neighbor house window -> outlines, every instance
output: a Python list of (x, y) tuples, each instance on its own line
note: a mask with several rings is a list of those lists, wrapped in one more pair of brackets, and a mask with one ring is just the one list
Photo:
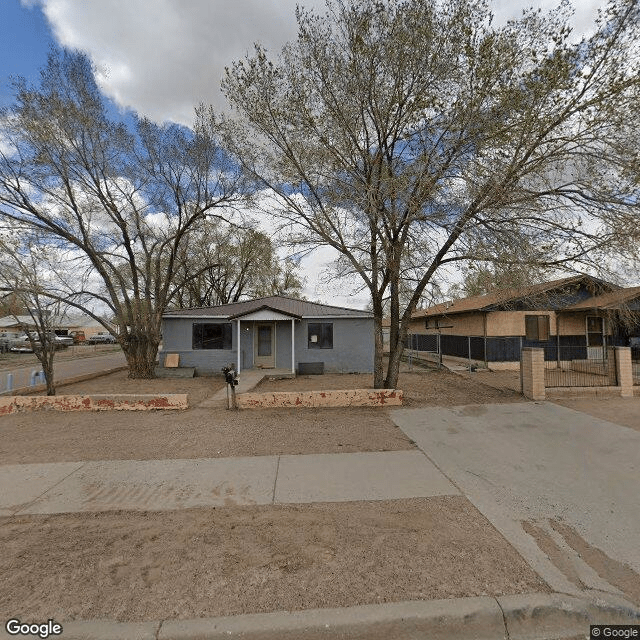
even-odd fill
[(525, 315), (525, 336), (527, 340), (536, 341), (545, 341), (549, 340), (550, 330), (550, 321), (548, 315)]
[(192, 344), (192, 349), (232, 349), (232, 324), (210, 324), (198, 323), (193, 325)]
[(602, 346), (604, 343), (603, 339), (604, 331), (604, 320), (602, 317), (592, 316), (587, 316), (586, 320), (587, 326), (587, 346)]
[(308, 323), (308, 348), (313, 349), (333, 349), (333, 323)]

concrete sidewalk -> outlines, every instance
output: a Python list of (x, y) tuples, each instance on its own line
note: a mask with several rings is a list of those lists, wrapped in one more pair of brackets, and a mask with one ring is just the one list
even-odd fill
[(460, 494), (457, 490), (420, 451), (392, 451), (388, 452), (269, 456), (242, 458), (137, 461), (133, 460), (13, 465), (0, 467), (0, 515), (44, 514), (122, 510), (154, 511), (201, 507), (399, 499)]

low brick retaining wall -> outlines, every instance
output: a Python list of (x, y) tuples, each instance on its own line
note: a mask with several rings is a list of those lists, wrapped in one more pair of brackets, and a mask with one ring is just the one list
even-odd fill
[(34, 396), (8, 396), (0, 397), (0, 416), (18, 412), (25, 412), (43, 410), (70, 411), (90, 411), (121, 410), (133, 411), (156, 410), (181, 410), (188, 409), (187, 394), (167, 394), (163, 395), (141, 394), (127, 394), (95, 395), (86, 395)]
[(356, 389), (354, 390), (337, 390), (315, 391), (283, 392), (247, 393), (237, 394), (237, 404), (240, 409), (291, 407), (338, 407), (361, 406), (402, 406), (403, 394), (402, 390), (388, 389)]

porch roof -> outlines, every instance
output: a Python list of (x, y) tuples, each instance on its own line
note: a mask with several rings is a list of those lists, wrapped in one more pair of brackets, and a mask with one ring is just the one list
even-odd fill
[(628, 308), (630, 304), (640, 298), (640, 286), (625, 288), (612, 291), (587, 299), (566, 307), (563, 311), (573, 311), (595, 309), (607, 309), (612, 310)]
[(263, 305), (257, 309), (245, 311), (228, 317), (229, 320), (255, 320), (259, 321), (282, 320), (300, 320), (301, 316), (290, 312), (279, 310), (267, 305)]

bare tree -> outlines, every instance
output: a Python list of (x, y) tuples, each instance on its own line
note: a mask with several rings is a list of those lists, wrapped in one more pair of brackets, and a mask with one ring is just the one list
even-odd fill
[[(375, 386), (395, 387), (411, 314), (429, 284), (451, 265), (498, 259), (549, 266), (597, 264), (620, 239), (620, 230), (638, 222), (638, 174), (628, 169), (638, 165), (638, 149), (626, 144), (625, 134), (638, 119), (640, 78), (638, 49), (640, 18), (637, 0), (613, 1), (601, 15), (592, 36), (572, 43), (567, 4), (548, 14), (530, 10), (503, 26), (496, 26), (484, 0), (449, 0), (433, 3), (416, 0), (329, 0), (326, 16), (298, 9), (298, 36), (274, 61), (258, 46), (254, 55), (228, 69), (222, 86), (237, 116), (229, 125), (228, 144), (263, 188), (271, 190), (270, 212), (292, 225), (291, 241), (309, 245), (329, 245), (339, 253), (344, 274), (358, 274), (370, 292), (375, 319)], [(382, 303), (388, 296), (391, 316), (390, 359), (385, 374), (382, 359)], [(404, 305), (400, 301), (403, 281), (411, 283), (412, 294)]]
[(217, 144), (217, 132), (213, 121), (201, 124), (196, 132), (176, 126), (160, 127), (146, 120), (136, 120), (133, 127), (111, 120), (95, 82), (90, 62), (82, 54), (65, 52), (52, 52), (37, 87), (30, 87), (23, 81), (18, 82), (16, 104), (2, 116), (4, 152), (0, 153), (0, 216), (13, 223), (42, 233), (47, 242), (67, 250), (70, 263), (59, 265), (60, 287), (54, 294), (92, 316), (111, 331), (114, 321), (118, 327), (118, 340), (127, 358), (130, 377), (152, 378), (160, 338), (161, 316), (182, 286), (176, 271), (176, 259), (187, 236), (208, 216), (241, 200), (243, 187), (240, 174)]
[(302, 283), (297, 274), (297, 266), (293, 261), (279, 258), (269, 237), (256, 229), (224, 224), (207, 222), (191, 233), (181, 248), (177, 261), (176, 275), (186, 284), (177, 293), (174, 304), (179, 307), (200, 307), (231, 303), (244, 299), (274, 295), (286, 295), (297, 296), (301, 295)]
[(9, 236), (0, 237), (0, 291), (10, 295), (13, 301), (12, 315), (18, 323), (21, 317), (28, 316), (31, 322), (21, 322), (20, 327), (25, 332), (31, 349), (42, 366), (47, 388), (47, 395), (56, 395), (54, 372), (54, 356), (58, 347), (54, 330), (55, 319), (60, 315), (61, 303), (47, 296), (47, 275), (43, 268), (47, 261), (43, 254), (46, 249), (37, 241), (37, 237), (23, 234), (18, 238)]

